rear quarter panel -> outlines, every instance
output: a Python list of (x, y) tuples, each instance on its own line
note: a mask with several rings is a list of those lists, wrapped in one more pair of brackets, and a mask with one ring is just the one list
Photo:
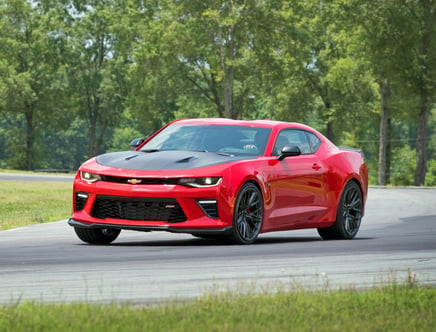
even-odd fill
[(368, 170), (363, 158), (362, 154), (356, 151), (338, 149), (333, 153), (325, 158), (325, 163), (327, 170), (327, 177), (326, 179), (329, 190), (334, 195), (335, 207), (335, 212), (334, 217), (336, 216), (337, 208), (345, 185), (350, 181), (355, 181), (360, 187), (362, 191), (364, 204), (366, 202), (368, 190)]

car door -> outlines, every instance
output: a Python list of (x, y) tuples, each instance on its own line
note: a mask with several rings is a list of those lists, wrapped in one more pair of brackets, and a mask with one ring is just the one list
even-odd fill
[(273, 227), (278, 226), (289, 226), (291, 229), (293, 225), (316, 222), (327, 210), (327, 197), (325, 187), (325, 170), (320, 159), (316, 153), (322, 142), (314, 134), (303, 130), (291, 129), (287, 129), (280, 131), (275, 142), (272, 155), (277, 157), (284, 145), (298, 146), (302, 153), (297, 156), (290, 156), (280, 160), (276, 158), (272, 160), (268, 184), (271, 191), (272, 208), (268, 217)]

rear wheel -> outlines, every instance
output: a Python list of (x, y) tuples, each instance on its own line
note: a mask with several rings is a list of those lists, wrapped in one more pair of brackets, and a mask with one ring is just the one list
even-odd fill
[(347, 184), (344, 190), (339, 203), (336, 220), (334, 224), (330, 227), (324, 228), (318, 228), (319, 235), (324, 239), (351, 239), (355, 237), (360, 227), (362, 217), (363, 201), (362, 193), (360, 187), (353, 181)]
[(263, 220), (263, 201), (261, 193), (257, 186), (252, 183), (245, 183), (238, 194), (235, 205), (233, 219), (233, 225), (231, 239), (234, 243), (241, 244), (251, 244), (256, 240), (260, 232)]
[(109, 244), (117, 238), (121, 231), (120, 229), (95, 228), (88, 228), (74, 227), (75, 231), (78, 237), (83, 241), (92, 244)]

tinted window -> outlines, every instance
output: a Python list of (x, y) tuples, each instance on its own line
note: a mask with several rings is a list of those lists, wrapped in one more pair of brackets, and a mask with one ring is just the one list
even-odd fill
[(314, 153), (317, 151), (321, 144), (321, 140), (315, 135), (309, 132), (306, 132), (306, 134), (308, 137), (310, 149), (311, 152)]
[(221, 152), (235, 154), (263, 155), (271, 130), (267, 128), (237, 126), (221, 125), (189, 125), (173, 124), (166, 128), (154, 137), (141, 148), (141, 150), (187, 150), (200, 151)]
[(281, 131), (278, 136), (273, 150), (273, 155), (279, 155), (281, 150), (283, 146), (287, 144), (297, 146), (300, 148), (302, 154), (310, 154), (315, 152), (320, 147), (321, 142), (317, 136), (313, 134), (303, 130), (291, 129), (287, 129)]

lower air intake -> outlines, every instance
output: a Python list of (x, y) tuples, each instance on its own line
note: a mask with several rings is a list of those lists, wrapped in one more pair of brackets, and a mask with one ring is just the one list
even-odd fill
[(137, 198), (121, 197), (98, 195), (95, 201), (91, 214), (94, 218), (103, 219), (109, 218), (140, 221), (163, 221), (173, 223), (182, 222), (186, 221), (186, 217), (183, 211), (175, 199), (149, 198)]

